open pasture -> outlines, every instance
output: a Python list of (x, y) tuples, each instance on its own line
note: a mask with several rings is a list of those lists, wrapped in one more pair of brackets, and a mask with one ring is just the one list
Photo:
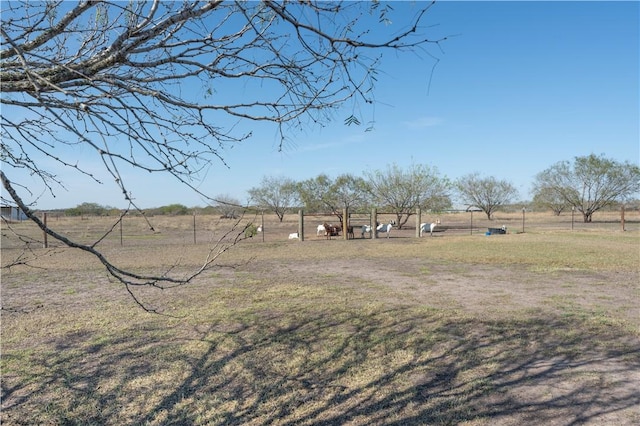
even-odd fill
[[(111, 281), (99, 263), (87, 254), (54, 245), (45, 250), (34, 241), (29, 266), (15, 266), (2, 272), (2, 409), (0, 420), (3, 425), (63, 424), (148, 425), (418, 425), (441, 424), (484, 425), (634, 425), (640, 422), (640, 234), (637, 218), (630, 215), (626, 233), (620, 230), (619, 213), (594, 217), (592, 225), (575, 222), (573, 233), (566, 217), (526, 215), (525, 232), (520, 234), (521, 214), (500, 215), (490, 224), (475, 213), (479, 232), (489, 226), (508, 224), (510, 234), (490, 237), (462, 230), (417, 238), (413, 228), (376, 240), (315, 238), (317, 222), (305, 218), (306, 242), (285, 240), (298, 224), (293, 214), (282, 223), (268, 219), (264, 243), (259, 235), (241, 242), (220, 258), (217, 265), (184, 287), (165, 290), (139, 288), (135, 294), (165, 315), (148, 314), (137, 306), (119, 283)], [(149, 232), (139, 218), (124, 219), (122, 245), (116, 232), (98, 245), (119, 265), (141, 271), (186, 271), (197, 267), (206, 254), (208, 241), (215, 241), (229, 222), (199, 217), (194, 245), (192, 218), (153, 218), (155, 232)], [(49, 219), (54, 226), (58, 220), (66, 234), (85, 241), (95, 240), (104, 227), (93, 220)], [(3, 223), (2, 264), (24, 252)], [(25, 223), (11, 225), (41, 241), (37, 231)], [(455, 221), (442, 217), (443, 224)]]

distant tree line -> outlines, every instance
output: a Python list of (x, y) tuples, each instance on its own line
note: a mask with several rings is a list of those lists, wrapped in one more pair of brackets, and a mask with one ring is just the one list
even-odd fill
[[(452, 181), (440, 175), (437, 169), (415, 163), (405, 170), (392, 163), (384, 170), (364, 172), (364, 178), (344, 173), (333, 180), (325, 174), (300, 182), (294, 182), (289, 179), (265, 177), (260, 186), (248, 190), (252, 203), (266, 211), (276, 212), (281, 221), (290, 206), (301, 206), (312, 212), (321, 212), (336, 215), (341, 221), (343, 209), (347, 208), (351, 211), (368, 211), (372, 205), (396, 214), (398, 226), (402, 227), (418, 208), (436, 212), (450, 209), (454, 196), (461, 204), (483, 211), (490, 220), (494, 212), (513, 203), (519, 193), (509, 180), (471, 173)], [(568, 209), (580, 212), (585, 223), (590, 222), (594, 212), (630, 201), (640, 190), (640, 166), (627, 162), (621, 163), (603, 156), (592, 155), (575, 157), (573, 162), (561, 161), (536, 175), (533, 187), (533, 201), (525, 204), (540, 208), (549, 209), (558, 215)]]
[[(483, 211), (489, 220), (498, 209), (512, 207), (519, 194), (513, 184), (505, 179), (471, 173), (452, 181), (445, 176), (441, 176), (436, 168), (416, 163), (405, 169), (391, 163), (385, 170), (366, 171), (363, 177), (345, 173), (334, 178), (324, 174), (298, 182), (286, 177), (264, 176), (259, 185), (248, 190), (249, 204), (245, 205), (229, 194), (218, 194), (216, 203), (205, 207), (189, 208), (181, 204), (173, 204), (144, 210), (145, 215), (217, 214), (222, 218), (236, 219), (247, 209), (272, 213), (282, 221), (285, 215), (301, 208), (309, 212), (335, 215), (341, 222), (344, 209), (357, 213), (367, 213), (373, 206), (395, 215), (400, 229), (419, 208), (427, 211), (438, 212), (451, 209), (454, 197), (465, 206)], [(591, 155), (584, 157), (576, 157), (574, 162), (560, 162), (537, 174), (533, 187), (533, 200), (520, 203), (523, 207), (550, 210), (557, 215), (572, 209), (581, 213), (585, 222), (591, 222), (594, 212), (619, 205), (640, 191), (640, 169), (634, 164), (617, 162), (601, 156)], [(100, 216), (120, 214), (118, 210), (93, 203), (84, 203), (64, 212), (70, 216), (89, 215)]]

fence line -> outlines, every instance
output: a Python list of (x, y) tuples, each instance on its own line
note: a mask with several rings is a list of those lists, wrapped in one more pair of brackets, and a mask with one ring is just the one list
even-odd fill
[[(99, 240), (101, 245), (128, 247), (158, 244), (210, 244), (220, 238), (236, 223), (241, 233), (246, 225), (253, 223), (262, 230), (253, 236), (252, 242), (286, 241), (290, 233), (298, 232), (301, 241), (325, 239), (323, 235), (313, 239), (317, 225), (332, 219), (335, 215), (306, 214), (301, 210), (302, 218), (289, 215), (281, 222), (277, 220), (275, 215), (262, 214), (240, 220), (221, 219), (214, 215), (156, 216), (146, 218), (135, 215), (126, 215), (117, 226), (115, 216), (105, 217), (94, 216), (74, 217), (54, 216), (54, 223), (42, 211), (41, 218), (58, 231), (75, 241), (89, 245)], [(491, 221), (477, 211), (445, 213), (435, 213), (416, 210), (402, 229), (393, 228), (390, 238), (420, 238), (419, 227), (421, 222), (433, 222), (442, 219), (436, 229), (438, 237), (450, 235), (483, 235), (491, 228), (506, 226), (508, 234), (538, 232), (577, 232), (596, 229), (611, 232), (640, 232), (640, 210), (634, 209), (616, 211), (595, 212), (592, 223), (583, 223), (582, 216), (568, 211), (557, 217), (548, 212), (497, 212)], [(10, 227), (17, 234), (28, 235), (30, 239), (12, 238), (13, 232), (2, 232), (2, 248), (59, 246), (63, 245), (49, 238), (31, 221), (2, 223), (3, 228)], [(373, 209), (370, 213), (343, 213), (347, 226), (353, 226), (355, 231), (364, 224), (374, 224), (378, 221), (385, 222), (395, 215)], [(346, 240), (347, 234), (343, 232), (341, 238)], [(153, 228), (149, 228), (147, 220), (151, 221)], [(372, 232), (371, 239), (378, 236)]]

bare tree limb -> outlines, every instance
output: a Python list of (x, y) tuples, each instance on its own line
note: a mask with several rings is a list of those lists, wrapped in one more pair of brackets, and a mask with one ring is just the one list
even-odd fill
[[(220, 201), (198, 188), (198, 180), (215, 164), (226, 167), (225, 148), (247, 141), (254, 133), (237, 123), (266, 122), (276, 126), (282, 150), (290, 131), (303, 129), (308, 125), (323, 125), (332, 120), (337, 110), (346, 104), (373, 103), (376, 74), (384, 51), (409, 52), (438, 44), (446, 38), (430, 38), (423, 33), (422, 23), (432, 3), (416, 4), (412, 21), (390, 26), (392, 8), (380, 8), (379, 3), (351, 2), (279, 1), (247, 2), (218, 0), (183, 2), (152, 1), (146, 2), (95, 1), (3, 2), (0, 55), (1, 129), (0, 156), (3, 162), (2, 181), (8, 196), (43, 231), (63, 244), (93, 254), (114, 278), (128, 287), (144, 285), (162, 288), (184, 284), (200, 274), (244, 234), (239, 223), (211, 249), (200, 269), (183, 279), (164, 274), (145, 276), (121, 269), (109, 261), (97, 247), (123, 218), (119, 217), (93, 245), (79, 244), (43, 224), (32, 209), (39, 191), (19, 179), (25, 171), (38, 178), (44, 191), (54, 194), (66, 185), (58, 170), (70, 170), (82, 179), (100, 183), (111, 180), (121, 192), (130, 209), (142, 211), (135, 203), (133, 184), (124, 180), (126, 170), (168, 174), (212, 204)], [(89, 160), (98, 160), (101, 170), (92, 169)], [(82, 157), (68, 154), (83, 149)]]

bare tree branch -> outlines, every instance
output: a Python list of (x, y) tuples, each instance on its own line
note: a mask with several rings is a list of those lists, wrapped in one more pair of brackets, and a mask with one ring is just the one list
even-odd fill
[[(261, 2), (219, 1), (166, 2), (155, 0), (147, 2), (91, 1), (3, 2), (0, 51), (1, 131), (0, 154), (3, 163), (2, 182), (10, 198), (45, 232), (68, 246), (91, 253), (99, 259), (111, 275), (127, 286), (149, 285), (159, 287), (184, 284), (210, 266), (228, 245), (212, 248), (201, 269), (185, 279), (139, 275), (121, 269), (109, 262), (97, 248), (100, 239), (90, 246), (74, 242), (42, 223), (30, 208), (36, 200), (23, 200), (25, 194), (32, 198), (39, 192), (19, 179), (25, 170), (40, 180), (44, 191), (54, 194), (66, 185), (58, 170), (70, 169), (81, 179), (102, 183), (112, 179), (131, 209), (140, 210), (134, 201), (132, 182), (125, 182), (125, 169), (170, 175), (212, 204), (219, 201), (199, 189), (197, 181), (214, 163), (226, 167), (224, 149), (250, 139), (252, 130), (240, 130), (239, 122), (270, 122), (278, 129), (281, 150), (290, 131), (327, 123), (344, 103), (372, 103), (376, 73), (384, 51), (404, 52), (439, 44), (443, 39), (431, 39), (422, 33), (422, 23), (431, 4), (415, 4), (415, 17), (399, 26), (389, 25), (392, 8), (379, 8), (379, 4), (361, 2), (267, 1)], [(98, 160), (103, 170), (92, 168), (89, 160)], [(70, 150), (84, 150), (82, 157), (67, 154)], [(241, 231), (231, 241), (238, 241)]]

